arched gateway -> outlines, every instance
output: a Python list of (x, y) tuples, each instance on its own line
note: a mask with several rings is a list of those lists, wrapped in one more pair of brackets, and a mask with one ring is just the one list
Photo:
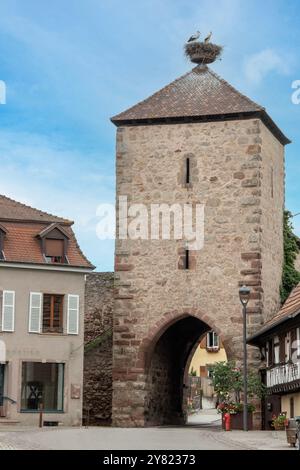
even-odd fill
[[(189, 354), (198, 338), (212, 327), (220, 335), (229, 357), (239, 360), (242, 356), (242, 317), (238, 294), (239, 285), (245, 284), (252, 288), (248, 312), (249, 334), (258, 329), (265, 318), (273, 314), (278, 307), (283, 255), (282, 248), (282, 227), (284, 192), (284, 146), (288, 141), (263, 108), (240, 93), (205, 66), (198, 65), (190, 72), (169, 85), (151, 97), (112, 119), (117, 128), (117, 235), (115, 261), (115, 289), (113, 355), (113, 424), (119, 426), (137, 426), (182, 423), (184, 419), (184, 370)], [(187, 245), (185, 239), (175, 238), (175, 214), (170, 215), (171, 237), (164, 240), (152, 219), (154, 204), (164, 204), (168, 208), (204, 205), (204, 227), (198, 226), (197, 231), (204, 230), (204, 243), (196, 246)], [(258, 362), (257, 352), (251, 351), (249, 359)], [(144, 217), (130, 224), (139, 211)], [(141, 236), (135, 236), (139, 226)]]

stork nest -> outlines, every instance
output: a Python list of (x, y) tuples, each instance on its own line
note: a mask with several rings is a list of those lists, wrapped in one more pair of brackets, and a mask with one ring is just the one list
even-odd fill
[(194, 63), (201, 64), (208, 64), (213, 62), (222, 54), (223, 47), (212, 43), (207, 43), (195, 41), (195, 42), (186, 43), (184, 47), (184, 51), (186, 56)]

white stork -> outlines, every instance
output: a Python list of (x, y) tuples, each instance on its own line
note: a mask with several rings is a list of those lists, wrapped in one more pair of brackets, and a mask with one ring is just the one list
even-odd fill
[(209, 43), (210, 40), (212, 36), (212, 32), (210, 32), (207, 37), (206, 37), (204, 41), (205, 43)]
[(187, 43), (195, 41), (199, 38), (201, 33), (199, 32), (201, 31), (198, 31), (190, 37), (187, 42), (189, 42)]

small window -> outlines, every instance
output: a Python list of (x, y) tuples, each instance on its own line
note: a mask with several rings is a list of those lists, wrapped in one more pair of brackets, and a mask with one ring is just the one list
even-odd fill
[(271, 169), (271, 196), (273, 199), (274, 195), (274, 171), (272, 167)]
[(190, 182), (190, 159), (188, 156), (186, 159), (186, 184), (189, 184)]
[(187, 248), (185, 251), (185, 264), (184, 266), (186, 270), (188, 270), (190, 266), (189, 251)]
[(219, 349), (219, 337), (214, 331), (210, 331), (207, 335), (207, 348), (208, 350), (215, 349), (213, 350)]
[(50, 263), (64, 263), (65, 261), (64, 248), (64, 240), (62, 239), (56, 239), (46, 238), (45, 241), (45, 257), (47, 262)]
[(42, 406), (45, 412), (63, 412), (63, 398), (64, 376), (64, 364), (60, 363), (22, 362), (22, 381), (21, 404), (21, 411), (33, 412), (38, 411), (40, 406)]
[(64, 295), (43, 294), (43, 303), (42, 324), (43, 332), (45, 333), (49, 332), (50, 333), (63, 333), (63, 303)]
[(285, 336), (285, 361), (288, 362), (291, 358), (291, 334), (289, 331)]
[(280, 343), (279, 338), (277, 335), (274, 339), (274, 362), (275, 364), (279, 364), (280, 362)]

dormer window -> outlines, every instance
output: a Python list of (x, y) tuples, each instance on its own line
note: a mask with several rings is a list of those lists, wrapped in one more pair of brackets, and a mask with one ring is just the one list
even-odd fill
[(44, 257), (46, 262), (50, 264), (64, 264), (68, 263), (67, 253), (67, 249), (69, 237), (65, 230), (57, 224), (52, 224), (42, 231), (39, 235), (41, 242), (41, 246)]
[(7, 232), (5, 228), (1, 225), (0, 226), (0, 260), (4, 260), (5, 259), (4, 250), (4, 240)]
[(62, 239), (57, 239), (45, 238), (45, 250), (44, 254), (47, 262), (50, 263), (64, 263), (65, 256), (64, 249), (64, 240)]

